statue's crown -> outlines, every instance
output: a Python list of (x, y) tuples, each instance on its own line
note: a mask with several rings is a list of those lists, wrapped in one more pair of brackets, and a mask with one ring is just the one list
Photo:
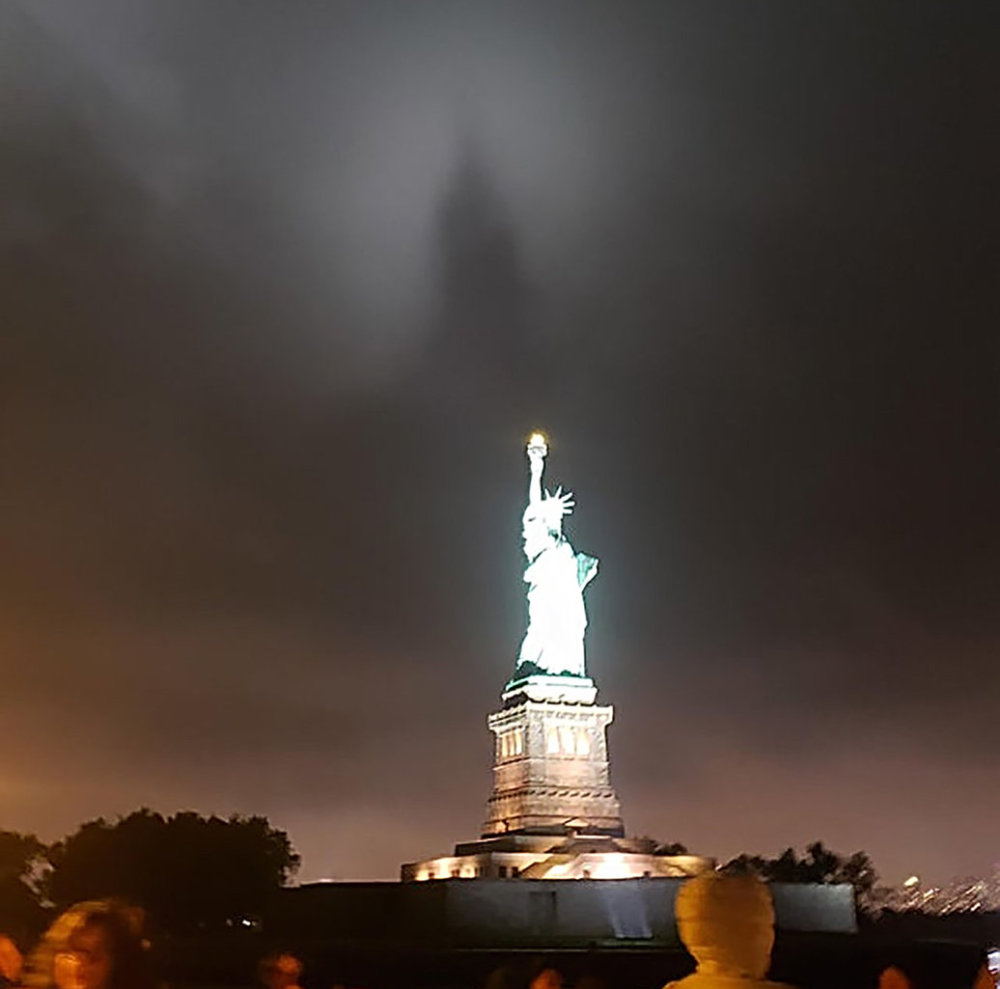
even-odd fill
[(558, 487), (555, 492), (544, 491), (540, 509), (540, 513), (549, 528), (555, 531), (561, 531), (561, 525), (563, 517), (572, 513), (575, 503), (571, 492), (563, 492), (562, 488)]

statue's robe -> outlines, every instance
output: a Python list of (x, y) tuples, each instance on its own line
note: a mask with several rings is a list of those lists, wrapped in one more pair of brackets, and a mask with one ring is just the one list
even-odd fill
[(585, 677), (584, 640), (587, 618), (582, 594), (583, 588), (596, 573), (597, 559), (575, 551), (564, 537), (540, 553), (526, 568), (523, 579), (529, 586), (527, 594), (529, 616), (527, 632), (521, 647), (519, 663), (532, 663), (540, 669), (552, 675), (567, 674)]

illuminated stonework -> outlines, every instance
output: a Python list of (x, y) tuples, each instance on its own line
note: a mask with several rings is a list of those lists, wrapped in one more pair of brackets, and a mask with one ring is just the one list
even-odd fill
[(647, 839), (627, 839), (604, 837), (557, 838), (543, 835), (508, 835), (489, 839), (458, 844), (453, 855), (405, 864), (400, 873), (403, 882), (460, 879), (573, 879), (580, 880), (676, 878), (692, 877), (714, 867), (712, 860), (692, 855), (658, 855), (654, 853), (655, 843)]
[(523, 699), (520, 703), (489, 715), (488, 724), (495, 737), (494, 784), (482, 830), (484, 835), (570, 828), (592, 834), (624, 835), (618, 800), (611, 786), (605, 732), (614, 715), (611, 707)]

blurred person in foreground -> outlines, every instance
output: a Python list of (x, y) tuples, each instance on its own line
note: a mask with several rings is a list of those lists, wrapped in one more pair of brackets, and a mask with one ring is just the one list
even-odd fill
[(15, 943), (7, 935), (0, 934), (0, 989), (5, 989), (18, 983), (22, 969), (22, 957)]
[(28, 989), (156, 989), (149, 966), (148, 943), (142, 935), (143, 919), (142, 911), (111, 900), (96, 900), (78, 903), (62, 914), (50, 927), (29, 959), (21, 985)]
[(673, 989), (731, 989), (735, 985), (745, 989), (793, 989), (766, 979), (774, 938), (774, 913), (772, 895), (767, 885), (754, 875), (737, 875), (720, 872), (707, 872), (685, 882), (678, 892), (675, 904), (675, 916), (680, 939), (697, 964), (696, 972), (667, 985)]
[(299, 989), (298, 983), (303, 970), (303, 963), (294, 955), (287, 952), (275, 952), (265, 956), (258, 965), (258, 973), (260, 981), (267, 989)]
[(563, 978), (561, 973), (553, 967), (546, 965), (539, 970), (532, 978), (529, 984), (529, 989), (562, 989), (563, 985)]

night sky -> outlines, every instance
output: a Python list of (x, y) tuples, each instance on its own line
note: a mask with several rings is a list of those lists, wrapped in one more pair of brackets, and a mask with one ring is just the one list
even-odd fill
[(301, 878), (395, 878), (400, 862), (437, 855), (478, 834), (491, 781), (492, 742), (484, 722), (513, 666), (525, 621), (519, 522), (528, 479), (523, 440), (537, 426), (552, 436), (546, 479), (576, 492), (570, 538), (602, 563), (589, 592), (588, 668), (617, 715), (608, 738), (627, 829), (725, 859), (742, 851), (770, 854), (820, 838), (838, 851), (868, 850), (885, 881), (987, 873), (1000, 858), (1000, 608), (1000, 345), (997, 333), (997, 8), (995, 3), (614, 2), (170, 2), (166, 0), (7, 0), (0, 14), (0, 286), (4, 313), (0, 335), (0, 826), (57, 839), (84, 820), (139, 808), (266, 814), (304, 854)]

